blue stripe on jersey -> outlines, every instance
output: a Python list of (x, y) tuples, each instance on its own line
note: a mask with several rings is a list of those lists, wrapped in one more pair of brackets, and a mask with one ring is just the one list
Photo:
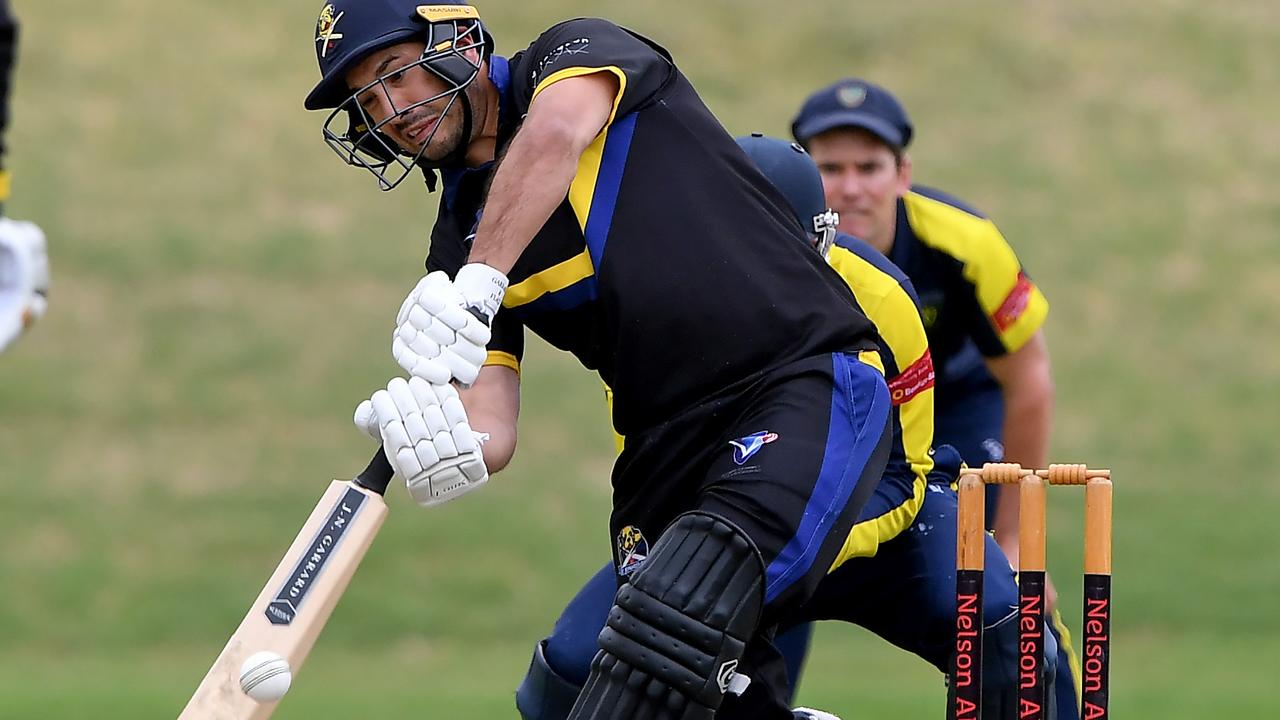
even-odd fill
[(608, 237), (624, 171), (635, 129), (638, 113), (633, 112), (613, 122), (609, 128), (584, 233), (587, 247), (598, 275), (600, 269), (604, 250)]
[(838, 353), (832, 355), (834, 384), (827, 438), (822, 466), (796, 532), (766, 569), (766, 603), (771, 601), (808, 572), (832, 527), (849, 500), (885, 430), (890, 407), (888, 391), (878, 371), (850, 354)]

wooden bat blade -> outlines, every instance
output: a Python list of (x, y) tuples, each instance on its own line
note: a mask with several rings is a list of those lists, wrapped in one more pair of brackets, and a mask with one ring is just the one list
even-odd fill
[(178, 720), (266, 720), (279, 702), (258, 703), (242, 691), (239, 678), (242, 663), (255, 652), (271, 650), (287, 660), (295, 677), (386, 517), (387, 507), (381, 493), (351, 481), (333, 480), (267, 583), (182, 712)]

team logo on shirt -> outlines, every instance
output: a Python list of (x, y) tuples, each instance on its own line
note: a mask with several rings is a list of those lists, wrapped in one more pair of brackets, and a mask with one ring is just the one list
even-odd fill
[(924, 327), (928, 329), (933, 327), (936, 324), (939, 313), (939, 308), (934, 305), (924, 305), (921, 310), (922, 320)]
[(648, 544), (641, 531), (634, 526), (628, 525), (621, 530), (617, 538), (618, 556), (619, 560), (618, 571), (620, 575), (627, 576), (640, 569), (646, 560), (649, 549)]
[(865, 87), (860, 85), (848, 85), (840, 88), (837, 92), (837, 98), (840, 103), (846, 107), (851, 108), (857, 107), (863, 103), (867, 95), (867, 91)]
[(334, 4), (326, 4), (319, 16), (317, 23), (317, 36), (315, 41), (320, 45), (320, 54), (322, 58), (326, 57), (328, 51), (336, 45), (337, 40), (343, 38), (343, 34), (335, 32), (336, 26), (344, 15), (346, 11), (335, 13)]
[(761, 431), (729, 442), (734, 449), (733, 459), (736, 464), (743, 465), (765, 445), (776, 441), (779, 437), (777, 433), (766, 431)]

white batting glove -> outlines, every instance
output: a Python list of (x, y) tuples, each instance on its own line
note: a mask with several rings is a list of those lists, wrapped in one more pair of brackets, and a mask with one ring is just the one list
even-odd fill
[(389, 462), (398, 475), (404, 478), (410, 494), (420, 506), (429, 507), (447, 502), (482, 486), (489, 478), (480, 445), (489, 436), (472, 431), (464, 408), (455, 388), (448, 384), (433, 385), (420, 378), (392, 378), (385, 390), (379, 390), (357, 407), (354, 419), (358, 428), (382, 443)]
[(397, 316), (397, 327), (393, 337), (392, 353), (398, 363), (411, 375), (438, 385), (454, 381), (464, 388), (474, 383), (487, 356), (486, 348), (491, 336), (489, 325), (499, 309), (507, 284), (506, 276), (486, 265), (474, 263), (463, 266), (452, 282), (445, 273), (437, 271), (424, 277), (405, 299)]
[(818, 710), (800, 707), (793, 710), (793, 714), (794, 720), (839, 720), (841, 719), (833, 714)]
[(46, 312), (49, 282), (49, 268), (45, 237), (39, 227), (32, 223), (0, 217), (0, 352), (2, 352), (39, 318)]

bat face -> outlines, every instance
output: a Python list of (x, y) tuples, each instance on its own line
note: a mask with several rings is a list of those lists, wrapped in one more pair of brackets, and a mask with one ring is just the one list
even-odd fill
[(241, 666), (248, 657), (259, 651), (271, 651), (286, 659), (295, 677), (383, 522), (388, 509), (381, 494), (391, 473), (386, 467), (386, 477), (372, 489), (362, 485), (369, 471), (356, 481), (333, 481), (182, 713), (178, 720), (261, 720), (269, 717), (279, 702), (258, 703), (243, 692), (240, 685)]
[[(288, 576), (275, 593), (275, 597), (266, 607), (264, 615), (271, 624), (288, 626), (294, 622), (302, 605), (324, 571), (329, 559), (338, 554), (341, 542), (349, 528), (353, 527), (361, 510), (370, 499), (367, 490), (351, 485), (342, 494), (311, 541), (306, 547), (293, 572)], [(323, 500), (318, 507), (323, 507)]]

